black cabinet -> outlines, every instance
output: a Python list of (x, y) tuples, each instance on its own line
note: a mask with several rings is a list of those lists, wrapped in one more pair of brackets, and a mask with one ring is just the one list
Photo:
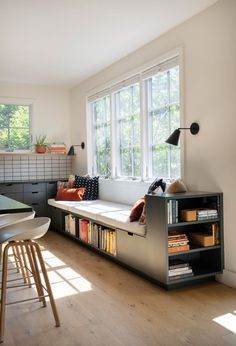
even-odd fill
[(50, 198), (54, 198), (56, 194), (57, 188), (57, 181), (46, 181), (48, 182), (42, 181), (35, 181), (33, 182), (24, 182), (4, 183), (0, 184), (0, 194), (4, 195), (17, 201), (22, 202), (32, 207), (35, 211), (37, 216), (46, 216), (50, 217), (51, 211), (46, 201)]
[[(161, 285), (169, 289), (178, 287), (215, 278), (215, 275), (222, 272), (224, 266), (223, 241), (223, 196), (221, 193), (191, 192), (186, 193), (153, 195), (147, 195), (147, 205), (146, 209), (147, 225), (148, 232), (152, 234), (153, 245), (151, 244), (150, 253), (157, 254), (153, 258), (156, 271), (155, 276)], [(190, 217), (186, 217), (186, 212)]]
[(28, 182), (30, 183), (25, 183), (23, 184), (24, 188), (24, 203), (31, 206), (35, 210), (36, 214), (36, 216), (45, 216), (46, 212), (46, 207), (47, 203), (46, 196), (46, 183), (44, 182)]

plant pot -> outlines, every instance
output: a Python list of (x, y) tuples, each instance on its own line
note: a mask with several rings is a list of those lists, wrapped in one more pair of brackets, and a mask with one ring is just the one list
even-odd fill
[(35, 148), (36, 153), (40, 154), (44, 154), (46, 151), (47, 147), (44, 145), (36, 145)]

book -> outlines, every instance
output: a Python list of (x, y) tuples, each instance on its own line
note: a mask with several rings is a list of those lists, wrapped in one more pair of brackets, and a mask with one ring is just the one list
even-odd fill
[(85, 242), (88, 243), (88, 233), (89, 221), (85, 219), (80, 219), (79, 222), (79, 227), (80, 239)]
[(170, 260), (169, 266), (169, 270), (179, 268), (189, 267), (189, 263), (184, 261), (185, 260), (179, 259), (172, 259), (174, 260)]
[(169, 277), (171, 276), (180, 275), (192, 273), (192, 268), (190, 267), (186, 267), (182, 268), (178, 268), (171, 270), (168, 271)]
[(190, 247), (189, 245), (181, 245), (183, 246), (172, 247), (168, 248), (168, 253), (172, 253), (176, 252), (187, 251), (191, 248)]
[(192, 271), (191, 273), (181, 274), (180, 274), (173, 276), (170, 277), (169, 275), (169, 280), (172, 281), (181, 279), (193, 276), (194, 275)]

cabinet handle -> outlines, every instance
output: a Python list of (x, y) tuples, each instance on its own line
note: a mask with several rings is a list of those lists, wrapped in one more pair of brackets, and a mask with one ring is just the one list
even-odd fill
[(128, 233), (129, 236), (133, 236), (133, 233), (129, 232)]
[(9, 183), (9, 184), (4, 185), (6, 186), (9, 187), (7, 186), (12, 186), (14, 184)]
[(33, 185), (38, 185), (38, 183), (36, 182), (34, 183), (31, 184)]
[(38, 203), (32, 203), (32, 206), (38, 205)]
[(33, 191), (32, 194), (36, 194), (40, 192), (37, 191)]

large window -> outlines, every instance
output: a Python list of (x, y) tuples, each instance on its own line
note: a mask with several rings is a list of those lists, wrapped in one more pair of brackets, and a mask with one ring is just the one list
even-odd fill
[(17, 150), (30, 150), (30, 106), (28, 105), (4, 104), (0, 104), (0, 150), (10, 151)]
[(93, 141), (93, 151), (91, 156), (90, 165), (94, 174), (115, 178), (150, 179), (157, 177), (172, 179), (180, 176), (180, 146), (171, 146), (165, 142), (172, 131), (180, 126), (180, 84), (179, 63), (178, 56), (151, 67), (119, 83), (112, 86), (99, 94), (90, 96), (89, 100), (92, 117), (91, 137)]

